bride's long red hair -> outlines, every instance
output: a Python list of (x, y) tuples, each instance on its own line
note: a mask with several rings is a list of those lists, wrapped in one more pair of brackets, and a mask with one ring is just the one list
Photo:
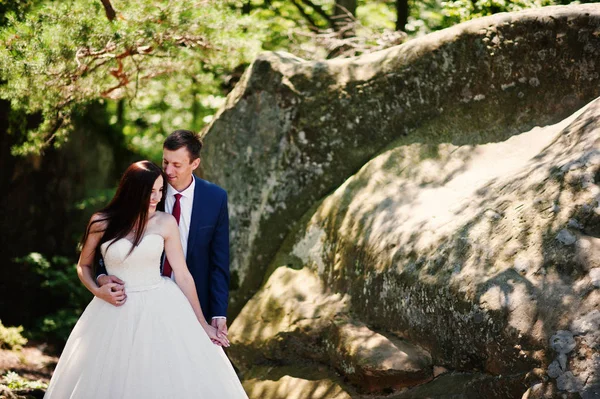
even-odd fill
[(148, 210), (153, 186), (159, 176), (163, 176), (163, 194), (157, 209), (164, 209), (164, 202), (167, 185), (167, 178), (162, 169), (150, 161), (142, 160), (129, 166), (124, 173), (114, 196), (108, 205), (96, 214), (100, 216), (88, 225), (82, 241), (82, 246), (87, 239), (93, 226), (98, 223), (105, 228), (94, 228), (94, 231), (103, 231), (103, 235), (95, 251), (97, 257), (100, 245), (105, 242), (125, 238), (130, 232), (135, 231), (133, 243), (129, 253), (140, 243), (143, 238), (148, 217)]

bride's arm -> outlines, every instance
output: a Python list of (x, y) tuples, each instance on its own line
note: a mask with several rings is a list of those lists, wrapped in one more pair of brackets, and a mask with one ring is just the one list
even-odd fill
[(117, 284), (109, 283), (99, 287), (96, 283), (93, 276), (93, 266), (95, 250), (99, 243), (103, 235), (102, 222), (91, 223), (99, 220), (99, 216), (93, 215), (90, 221), (90, 230), (81, 252), (77, 265), (77, 273), (80, 280), (89, 291), (94, 295), (110, 303), (115, 306), (120, 306), (125, 302), (126, 296), (122, 287)]
[(198, 320), (211, 339), (216, 340), (223, 345), (230, 346), (226, 337), (216, 335), (217, 330), (207, 322), (203, 314), (193, 278), (187, 266), (180, 241), (179, 230), (177, 223), (172, 215), (168, 214), (164, 214), (164, 227), (165, 253), (171, 267), (175, 275), (175, 281), (189, 301)]

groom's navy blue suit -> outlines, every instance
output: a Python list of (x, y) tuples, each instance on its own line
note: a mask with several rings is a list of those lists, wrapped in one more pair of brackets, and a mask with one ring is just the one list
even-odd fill
[[(186, 259), (187, 266), (194, 280), (204, 316), (209, 321), (216, 316), (227, 316), (229, 285), (229, 224), (227, 198), (226, 191), (218, 186), (194, 176), (195, 182), (194, 197), (188, 241)], [(98, 274), (108, 274), (101, 261)]]
[(229, 296), (229, 225), (227, 195), (225, 190), (218, 186), (194, 176), (195, 182), (194, 197), (188, 241), (186, 259), (187, 265), (195, 283), (203, 313), (208, 321), (214, 316), (226, 316)]

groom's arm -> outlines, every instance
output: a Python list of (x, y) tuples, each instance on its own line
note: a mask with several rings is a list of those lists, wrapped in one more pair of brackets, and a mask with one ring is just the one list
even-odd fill
[(108, 273), (105, 266), (103, 257), (100, 256), (95, 266), (95, 282), (100, 288), (106, 284), (112, 283), (115, 285), (112, 291), (115, 295), (121, 295), (118, 297), (123, 299), (118, 303), (113, 300), (108, 302), (116, 306), (119, 306), (125, 303), (127, 296), (125, 292), (124, 283), (122, 280), (115, 276), (108, 275)]
[(210, 246), (210, 307), (213, 317), (226, 317), (229, 295), (229, 281), (230, 277), (229, 266), (229, 223), (227, 199), (227, 194), (224, 193), (217, 222)]
[(95, 277), (97, 283), (99, 277), (103, 275), (108, 275), (104, 262), (103, 258), (101, 256), (98, 258), (98, 262), (95, 269), (96, 274)]

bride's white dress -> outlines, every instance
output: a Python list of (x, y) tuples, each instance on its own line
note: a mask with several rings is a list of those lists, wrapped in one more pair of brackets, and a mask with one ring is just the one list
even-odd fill
[(125, 283), (127, 299), (123, 306), (116, 307), (98, 298), (92, 300), (72, 331), (51, 380), (45, 398), (109, 398), (113, 399), (122, 398), (247, 398), (245, 393), (229, 361), (221, 348), (212, 343), (200, 325), (186, 297), (174, 282), (160, 275), (160, 260), (164, 244), (162, 236), (148, 233), (128, 257), (132, 243), (126, 239), (115, 241), (112, 245), (102, 244), (101, 249), (108, 272), (122, 279)]

